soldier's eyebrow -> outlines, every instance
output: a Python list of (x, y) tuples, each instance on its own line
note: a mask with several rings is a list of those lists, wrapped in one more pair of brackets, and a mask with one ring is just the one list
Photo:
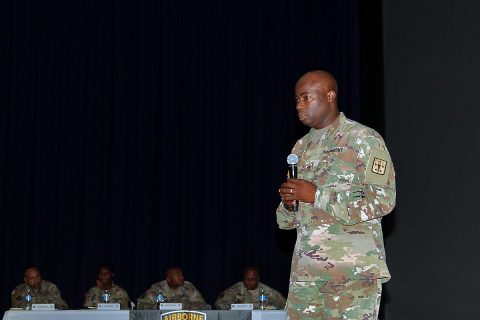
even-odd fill
[(295, 95), (296, 96), (302, 96), (307, 94), (311, 94), (311, 92), (310, 91), (306, 91)]

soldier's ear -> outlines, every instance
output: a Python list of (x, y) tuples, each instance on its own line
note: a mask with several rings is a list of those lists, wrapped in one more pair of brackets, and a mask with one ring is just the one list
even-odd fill
[(327, 93), (327, 98), (328, 102), (332, 102), (336, 97), (336, 95), (335, 91), (332, 90)]

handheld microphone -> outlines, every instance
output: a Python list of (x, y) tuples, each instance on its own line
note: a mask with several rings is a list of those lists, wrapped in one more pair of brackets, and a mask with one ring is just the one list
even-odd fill
[[(298, 156), (295, 154), (290, 154), (287, 158), (288, 170), (289, 178), (297, 178), (298, 170), (297, 172)], [(293, 211), (298, 211), (298, 202), (296, 199), (293, 207)]]

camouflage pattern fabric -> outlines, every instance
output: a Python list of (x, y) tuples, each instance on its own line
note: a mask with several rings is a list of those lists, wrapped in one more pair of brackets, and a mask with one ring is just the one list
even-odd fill
[(286, 300), (281, 293), (264, 284), (259, 282), (256, 290), (251, 291), (246, 288), (243, 282), (238, 282), (220, 294), (215, 303), (215, 307), (220, 310), (228, 310), (231, 308), (231, 304), (238, 303), (251, 303), (254, 305), (254, 309), (260, 309), (260, 304), (258, 298), (260, 290), (264, 290), (267, 295), (267, 309), (285, 309)]
[(164, 280), (154, 284), (144, 293), (137, 299), (137, 309), (158, 309), (158, 305), (156, 301), (157, 292), (161, 292), (165, 299), (164, 302), (171, 303), (183, 303), (182, 308), (185, 310), (196, 310), (209, 309), (210, 305), (207, 305), (201, 294), (192, 283), (185, 281), (183, 286), (173, 289), (169, 287), (166, 280)]
[[(295, 213), (285, 209), (281, 202), (277, 210), (277, 222), (281, 229), (297, 229), (297, 239), (292, 260), (291, 281), (325, 281), (343, 278), (354, 279), (373, 279), (382, 278), (384, 283), (390, 276), (386, 263), (381, 224), (381, 217), (391, 212), (395, 204), (395, 180), (393, 166), (382, 138), (374, 130), (348, 119), (342, 113), (317, 142), (314, 138), (315, 129), (298, 141), (293, 149), (293, 153), (299, 155), (298, 178), (310, 181), (317, 185), (316, 200), (314, 204), (300, 203), (299, 211)], [(383, 167), (379, 169), (373, 163), (380, 163)]]
[[(129, 302), (130, 300), (126, 290), (125, 290), (114, 283), (113, 282), (112, 287), (109, 291), (110, 296), (109, 303), (119, 303), (122, 310), (129, 310)], [(99, 302), (102, 302), (101, 297), (104, 291), (96, 286), (89, 289), (85, 295), (85, 299), (84, 304), (85, 307), (96, 307)]]
[(374, 279), (372, 280), (356, 280), (305, 282), (291, 282), (288, 297), (288, 316), (290, 320), (346, 319), (365, 320), (373, 320), (378, 318), (382, 287), (380, 281)]
[(317, 185), (314, 204), (300, 202), (298, 212), (288, 211), (281, 202), (277, 209), (277, 223), (281, 229), (297, 229), (297, 239), (293, 255), (290, 282), (308, 282), (350, 280), (366, 280), (379, 279), (383, 283), (391, 278), (386, 262), (381, 223), (381, 218), (392, 211), (395, 205), (396, 196), (394, 167), (382, 137), (374, 130), (348, 119), (341, 112), (339, 117), (323, 131), (313, 129), (296, 143), (292, 152), (299, 156), (298, 177), (309, 181)]
[(46, 280), (42, 280), (40, 288), (38, 289), (29, 288), (25, 283), (23, 283), (15, 287), (11, 294), (11, 304), (12, 308), (26, 308), (27, 304), (24, 297), (26, 296), (28, 289), (32, 296), (32, 304), (45, 304), (54, 303), (56, 309), (68, 309), (67, 303), (62, 299), (60, 291), (55, 284)]

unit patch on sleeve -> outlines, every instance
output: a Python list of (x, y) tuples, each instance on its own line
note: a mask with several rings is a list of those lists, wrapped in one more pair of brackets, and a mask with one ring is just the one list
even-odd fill
[(387, 151), (378, 148), (374, 148), (371, 152), (368, 159), (366, 168), (365, 177), (365, 182), (369, 184), (387, 185), (388, 178), (392, 167), (391, 159)]
[(375, 157), (373, 160), (373, 164), (371, 169), (373, 173), (384, 175), (386, 170), (387, 162), (388, 161), (378, 158)]

